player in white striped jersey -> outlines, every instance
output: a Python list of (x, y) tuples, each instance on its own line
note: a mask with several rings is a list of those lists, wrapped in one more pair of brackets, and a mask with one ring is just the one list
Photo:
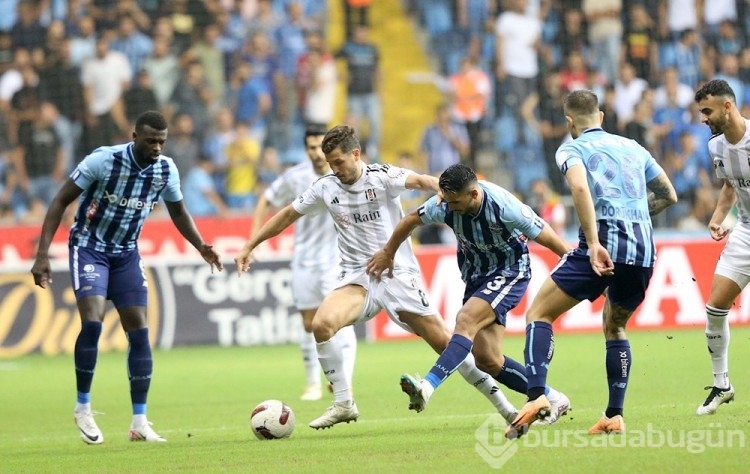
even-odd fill
[[(380, 282), (366, 274), (366, 266), (370, 257), (385, 244), (396, 225), (403, 216), (399, 195), (405, 188), (438, 192), (437, 179), (431, 176), (418, 174), (406, 169), (384, 165), (365, 165), (360, 159), (360, 144), (354, 129), (342, 124), (328, 131), (323, 141), (323, 150), (333, 173), (318, 180), (300, 195), (298, 199), (271, 218), (245, 246), (235, 260), (240, 273), (248, 270), (254, 249), (262, 242), (278, 234), (304, 215), (325, 212), (332, 216), (337, 230), (342, 270), (338, 287), (324, 299), (313, 319), (313, 331), (316, 339), (319, 360), (326, 376), (333, 386), (335, 403), (321, 416), (309, 424), (314, 429), (327, 428), (337, 423), (354, 421), (360, 415), (354, 401), (334, 334), (340, 329), (356, 322), (369, 320), (383, 309), (396, 324), (422, 337), (438, 354), (446, 347), (451, 335), (442, 318), (431, 305), (422, 287), (418, 264), (410, 244), (406, 243), (399, 247), (395, 260), (394, 278)], [(513, 418), (515, 410), (489, 376), (476, 368), (473, 357), (469, 356), (459, 370), (466, 380), (484, 394), (508, 421)]]
[[(302, 316), (304, 329), (300, 341), (306, 375), (307, 385), (302, 395), (301, 400), (317, 400), (321, 398), (320, 369), (312, 328), (313, 317), (325, 296), (337, 286), (340, 272), (336, 230), (331, 216), (326, 213), (305, 215), (295, 222), (294, 233), (294, 250), (291, 265), (292, 271), (292, 290), (296, 306)], [(254, 212), (251, 238), (257, 234), (269, 211), (269, 206), (280, 208), (289, 204), (315, 181), (332, 172), (321, 149), (326, 129), (312, 126), (305, 131), (304, 144), (309, 160), (299, 164), (287, 170), (269, 186), (261, 197)], [(339, 340), (347, 376), (350, 384), (355, 361), (357, 341), (353, 325), (342, 329), (334, 336)]]
[[(734, 400), (734, 389), (730, 382), (728, 374), (728, 348), (730, 340), (728, 313), (737, 298), (750, 281), (750, 120), (744, 118), (738, 109), (734, 92), (725, 80), (713, 80), (703, 85), (694, 95), (705, 124), (709, 126), (713, 134), (708, 143), (709, 152), (714, 165), (716, 176), (724, 181), (717, 204), (708, 226), (711, 237), (718, 242), (729, 236), (716, 266), (710, 294), (706, 307), (707, 322), (705, 332), (713, 370), (713, 385), (705, 388), (711, 391), (705, 401), (696, 410), (697, 415), (713, 415), (721, 404)], [(738, 210), (738, 220), (731, 233), (721, 225), (736, 201)]]

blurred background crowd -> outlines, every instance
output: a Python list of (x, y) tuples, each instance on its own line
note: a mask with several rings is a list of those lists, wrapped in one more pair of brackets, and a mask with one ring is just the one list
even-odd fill
[[(720, 77), (730, 83), (745, 117), (750, 115), (750, 0), (49, 0), (0, 0), (0, 224), (39, 223), (56, 190), (75, 165), (96, 147), (129, 141), (135, 116), (148, 109), (162, 110), (171, 125), (164, 154), (174, 158), (180, 172), (186, 203), (194, 216), (251, 214), (259, 193), (288, 166), (304, 160), (303, 135), (307, 124), (350, 123), (359, 130), (366, 160), (395, 164), (436, 174), (455, 162), (463, 162), (518, 194), (561, 232), (575, 225), (564, 180), (555, 165), (554, 152), (567, 137), (561, 98), (569, 91), (585, 87), (598, 93), (605, 116), (604, 129), (635, 139), (649, 149), (670, 175), (681, 201), (655, 222), (658, 227), (684, 230), (703, 229), (714, 207), (717, 185), (705, 145), (711, 131), (702, 124), (692, 96), (701, 82)], [(385, 81), (421, 85), (437, 92), (438, 100), (417, 101), (419, 110), (428, 110), (428, 124), (393, 113), (404, 105), (388, 95)], [(416, 44), (431, 66), (425, 72), (387, 66), (407, 50), (404, 38), (393, 31), (399, 19), (408, 23), (408, 43)], [(417, 140), (384, 129), (407, 130), (417, 127)], [(415, 206), (423, 196), (405, 195), (405, 207)], [(442, 238), (438, 233), (422, 236), (425, 242)]]

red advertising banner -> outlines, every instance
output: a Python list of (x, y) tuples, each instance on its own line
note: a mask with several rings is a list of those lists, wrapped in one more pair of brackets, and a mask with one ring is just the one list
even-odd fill
[[(199, 258), (198, 254), (180, 234), (169, 219), (151, 219), (146, 222), (138, 242), (140, 252), (144, 259), (159, 258), (169, 259), (184, 256), (194, 256)], [(245, 216), (238, 216), (227, 219), (202, 218), (196, 220), (196, 224), (205, 240), (213, 245), (221, 256), (231, 260), (248, 239), (251, 219)], [(0, 227), (0, 265), (5, 268), (22, 264), (34, 256), (35, 246), (42, 226), (20, 226), (18, 227)], [(259, 248), (258, 255), (264, 258), (284, 258), (290, 256), (293, 243), (292, 229), (290, 228), (275, 238), (271, 239)], [(68, 250), (67, 243), (69, 229), (61, 226), (50, 248), (50, 257), (67, 261)]]
[[(665, 240), (657, 243), (658, 258), (645, 300), (631, 319), (629, 329), (677, 328), (682, 327), (703, 327), (705, 323), (705, 302), (708, 296), (715, 265), (724, 244), (708, 240)], [(418, 254), (426, 292), (451, 327), (455, 324), (455, 316), (462, 304), (464, 286), (460, 278), (454, 248), (418, 249)], [(554, 254), (534, 244), (531, 248), (532, 281), (523, 300), (507, 317), (507, 333), (523, 333), (525, 329), (525, 312), (533, 297), (558, 260)], [(601, 313), (603, 306), (603, 297), (593, 302), (584, 301), (558, 319), (555, 324), (556, 331), (565, 332), (601, 331)], [(401, 339), (415, 337), (391, 322), (385, 314), (381, 312), (373, 321), (370, 334), (371, 340)], [(730, 320), (733, 325), (750, 325), (750, 292), (743, 292), (730, 314)]]
[[(723, 246), (707, 238), (699, 240), (665, 239), (657, 242), (658, 259), (646, 298), (629, 324), (631, 329), (703, 327), (705, 318), (704, 309), (715, 265)], [(421, 247), (416, 251), (421, 266), (426, 292), (451, 327), (462, 302), (464, 288), (456, 262), (455, 249), (448, 247)], [(147, 222), (138, 243), (148, 267), (180, 262), (200, 262), (200, 258), (168, 220), (153, 219)], [(31, 278), (28, 272), (39, 227), (0, 228), (0, 274), (11, 273), (29, 283)], [(199, 219), (195, 221), (205, 239), (215, 247), (228, 265), (232, 265), (232, 258), (246, 241), (251, 222), (249, 217), (235, 217), (227, 220)], [(531, 258), (533, 277), (526, 296), (507, 318), (508, 333), (522, 333), (525, 327), (524, 316), (527, 307), (543, 281), (557, 262), (557, 256), (532, 243)], [(592, 303), (585, 301), (561, 317), (555, 324), (557, 332), (600, 331), (603, 298)], [(292, 252), (293, 232), (289, 229), (262, 246), (255, 254), (259, 260), (288, 260)], [(391, 322), (382, 312), (369, 324), (368, 337), (371, 341), (414, 337)], [(67, 229), (60, 230), (50, 251), (55, 268), (62, 272), (67, 266)], [(732, 324), (750, 325), (750, 292), (743, 292), (730, 314)]]

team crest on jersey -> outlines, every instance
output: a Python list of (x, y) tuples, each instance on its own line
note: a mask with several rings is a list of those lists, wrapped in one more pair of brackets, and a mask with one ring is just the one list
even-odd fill
[(152, 181), (152, 185), (156, 190), (160, 190), (165, 187), (166, 183), (163, 179), (159, 178), (154, 178)]
[(376, 195), (374, 188), (367, 188), (365, 192), (365, 196), (367, 200), (372, 202), (377, 200)]

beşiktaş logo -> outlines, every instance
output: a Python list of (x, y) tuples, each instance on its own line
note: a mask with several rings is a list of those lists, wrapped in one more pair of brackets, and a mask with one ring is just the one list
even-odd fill
[(158, 201), (142, 201), (136, 198), (130, 197), (122, 197), (104, 190), (104, 198), (111, 204), (116, 204), (121, 207), (125, 207), (139, 210), (146, 208), (154, 210)]

